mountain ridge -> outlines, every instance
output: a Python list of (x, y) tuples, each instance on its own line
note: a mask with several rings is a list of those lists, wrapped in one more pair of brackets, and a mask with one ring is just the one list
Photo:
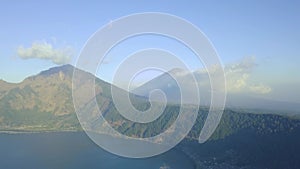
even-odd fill
[[(56, 130), (54, 131), (70, 130), (77, 131), (82, 129), (75, 112), (72, 97), (72, 77), (70, 73), (70, 69), (75, 67), (68, 65), (61, 67), (57, 67), (28, 78), (22, 82), (15, 85), (10, 89), (0, 93), (0, 130), (10, 130), (47, 131)], [(150, 124), (148, 128), (144, 125), (127, 121), (117, 111), (112, 102), (110, 92), (110, 84), (97, 78), (96, 79), (96, 94), (98, 103), (103, 105), (103, 115), (108, 122), (117, 130), (129, 135), (134, 136), (148, 137), (166, 129), (176, 118), (179, 109), (178, 105), (168, 105), (161, 117), (154, 122)], [(259, 133), (264, 127), (268, 131), (288, 131), (292, 128), (296, 129), (299, 124), (300, 120), (291, 117), (268, 114), (262, 111), (255, 114), (240, 110), (234, 111), (226, 109), (220, 124), (212, 138), (217, 139), (225, 137), (245, 128), (250, 129), (252, 128)], [(208, 107), (201, 107), (198, 114), (198, 118), (193, 130), (190, 133), (189, 137), (196, 139), (208, 112)], [(141, 110), (147, 109), (147, 105), (143, 97), (136, 97), (134, 102), (137, 108)], [(92, 76), (92, 74), (82, 71), (82, 75)], [(82, 87), (86, 82), (82, 81)]]
[[(201, 79), (209, 78), (204, 75), (199, 75), (199, 71), (189, 72), (182, 69), (175, 68), (156, 77), (150, 80), (139, 86), (131, 91), (135, 94), (143, 96), (149, 98), (150, 91), (157, 89), (163, 91), (170, 102), (179, 104), (181, 101), (180, 88), (175, 81), (170, 75), (174, 76), (174, 77), (179, 79), (183, 82), (185, 82), (189, 79), (186, 79), (186, 75), (194, 74), (195, 78), (199, 84), (198, 85), (200, 96), (200, 104), (203, 106), (210, 106), (210, 101), (211, 97), (210, 95), (209, 88), (206, 88), (201, 85)], [(260, 97), (256, 97), (248, 94), (227, 93), (226, 108), (230, 108), (237, 109), (235, 108), (254, 109), (262, 109), (272, 111), (283, 111), (294, 114), (300, 114), (300, 104), (292, 102), (274, 100)], [(188, 84), (182, 87), (188, 88)], [(159, 98), (156, 99), (160, 102)], [(184, 91), (193, 92), (186, 90)]]

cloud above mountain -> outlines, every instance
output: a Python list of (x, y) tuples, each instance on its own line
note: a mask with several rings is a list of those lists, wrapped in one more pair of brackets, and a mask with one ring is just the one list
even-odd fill
[[(253, 72), (258, 65), (256, 62), (255, 57), (245, 57), (240, 60), (236, 62), (225, 65), (224, 69), (224, 73), (226, 80), (226, 88), (228, 93), (244, 93), (263, 94), (267, 94), (271, 92), (272, 88), (266, 84), (262, 82), (258, 81), (258, 82), (254, 81), (255, 77), (253, 77)], [(200, 90), (204, 91), (209, 90), (210, 86), (210, 82), (208, 74), (206, 69), (200, 69), (193, 72), (195, 78)], [(221, 75), (215, 72), (221, 67), (214, 66), (216, 67), (212, 67), (206, 68), (210, 70), (210, 78), (218, 78), (216, 77)], [(181, 78), (185, 78), (189, 71), (181, 70), (173, 73), (176, 77)], [(181, 80), (187, 82), (185, 83), (190, 83), (190, 80), (186, 79), (187, 80)], [(185, 85), (188, 86), (188, 84)]]
[(271, 92), (273, 90), (269, 86), (260, 82), (258, 84), (252, 81), (251, 80), (253, 71), (257, 66), (256, 62), (255, 61), (255, 57), (246, 57), (244, 58), (238, 62), (225, 66), (225, 74), (227, 82), (227, 88), (228, 92), (235, 92), (233, 93), (240, 92), (252, 92), (258, 94), (266, 94)]
[(30, 59), (34, 58), (48, 60), (52, 61), (55, 64), (60, 65), (69, 63), (73, 55), (73, 51), (72, 47), (68, 46), (63, 47), (59, 48), (55, 48), (52, 44), (45, 41), (35, 41), (37, 42), (33, 42), (31, 46), (27, 48), (23, 47), (24, 46), (19, 46), (17, 50), (17, 54), (20, 58), (25, 59)]

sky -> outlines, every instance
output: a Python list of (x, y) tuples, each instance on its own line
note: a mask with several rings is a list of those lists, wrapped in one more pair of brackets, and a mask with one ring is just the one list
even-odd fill
[[(91, 35), (105, 25), (121, 17), (135, 13), (150, 12), (162, 12), (178, 16), (194, 24), (206, 35), (214, 46), (225, 68), (227, 79), (230, 85), (228, 88), (229, 92), (251, 93), (258, 96), (284, 101), (300, 103), (300, 47), (300, 1), (260, 1), (256, 0), (250, 1), (173, 1), (169, 0), (137, 1), (105, 1), (101, 2), (91, 1), (30, 1), (3, 0), (0, 7), (0, 21), (1, 25), (0, 38), (0, 55), (1, 59), (0, 74), (0, 79), (15, 83), (20, 82), (26, 77), (31, 76), (51, 67), (68, 63), (75, 65), (82, 48)], [(137, 50), (147, 47), (157, 47), (166, 49), (186, 58), (192, 58), (193, 54), (179, 44), (167, 38), (154, 36), (145, 36), (131, 39), (108, 54), (103, 67), (99, 69), (98, 76), (107, 81), (111, 81), (111, 71), (123, 57)], [(201, 63), (196, 63), (191, 59), (187, 59), (195, 71), (202, 69)]]

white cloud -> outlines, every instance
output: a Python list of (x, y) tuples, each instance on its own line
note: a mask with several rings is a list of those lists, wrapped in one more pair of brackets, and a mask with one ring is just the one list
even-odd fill
[(240, 61), (236, 63), (231, 64), (225, 67), (225, 73), (227, 84), (227, 88), (228, 92), (236, 93), (239, 92), (250, 92), (258, 94), (266, 94), (271, 92), (272, 90), (270, 87), (264, 84), (253, 84), (250, 79), (252, 75), (253, 70), (257, 65), (255, 62), (255, 57), (245, 57)]
[[(260, 81), (259, 84), (254, 83), (252, 73), (255, 68), (257, 65), (255, 61), (255, 57), (246, 57), (241, 60), (235, 63), (232, 63), (225, 66), (224, 70), (226, 81), (226, 88), (228, 93), (248, 93), (263, 94), (267, 94), (271, 92), (273, 90), (268, 85), (264, 84)], [(201, 87), (202, 91), (209, 90), (210, 88), (210, 84), (209, 77), (206, 70), (204, 69), (200, 69), (193, 72), (193, 73), (199, 87)], [(217, 67), (211, 66), (213, 67), (209, 68), (211, 73), (211, 78), (219, 78), (216, 76), (220, 76), (219, 71), (215, 71), (219, 68)], [(178, 78), (183, 78), (187, 76), (181, 76), (189, 73), (183, 71), (180, 75), (179, 73), (176, 74)], [(181, 80), (188, 83), (190, 83), (190, 80), (186, 79), (188, 80)], [(188, 84), (185, 85), (188, 86)]]
[(71, 58), (73, 54), (73, 49), (69, 46), (68, 46), (61, 48), (54, 48), (52, 44), (44, 41), (42, 42), (35, 42), (28, 48), (26, 48), (22, 46), (18, 47), (17, 53), (20, 58), (25, 59), (36, 58), (41, 59), (50, 60), (54, 63), (59, 65), (69, 63)]
[(270, 87), (262, 84), (257, 84), (259, 85), (254, 85), (249, 87), (249, 89), (253, 92), (261, 94), (266, 94), (271, 92), (272, 90)]
[(229, 76), (230, 77), (226, 79), (230, 79), (227, 81), (231, 82), (231, 84), (227, 86), (229, 87), (228, 90), (240, 90), (246, 87), (247, 85), (247, 81), (249, 77), (249, 75), (247, 74), (242, 74), (241, 76), (236, 78), (235, 76), (234, 78)]
[(253, 57), (248, 57), (244, 58), (240, 61), (236, 63), (230, 64), (225, 67), (225, 73), (227, 84), (227, 88), (228, 92), (239, 92), (243, 91), (247, 88), (250, 75), (251, 71), (255, 66), (255, 58)]

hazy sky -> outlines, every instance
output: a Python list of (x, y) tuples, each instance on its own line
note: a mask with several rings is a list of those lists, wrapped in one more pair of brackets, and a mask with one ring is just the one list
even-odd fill
[[(280, 100), (296, 102), (300, 102), (300, 46), (300, 1), (208, 1), (204, 2), (196, 1), (184, 1), (178, 2), (169, 0), (135, 1), (114, 1), (98, 2), (76, 1), (10, 1), (6, 0), (1, 2), (0, 11), (0, 21), (1, 25), (0, 38), (0, 53), (1, 59), (0, 78), (9, 82), (20, 82), (26, 77), (59, 64), (69, 63), (74, 64), (81, 49), (90, 36), (101, 27), (120, 17), (134, 13), (147, 12), (166, 12), (184, 18), (200, 28), (212, 42), (228, 72), (227, 78), (232, 81), (232, 92), (253, 92), (260, 96)], [(160, 38), (159, 43), (151, 43), (159, 38), (154, 37), (141, 37), (127, 42), (127, 46), (117, 52), (112, 51), (106, 61), (103, 72), (98, 75), (105, 80), (110, 80), (108, 73), (113, 66), (120, 60), (122, 56), (144, 47), (156, 47), (173, 48), (173, 52), (187, 56), (189, 52), (167, 39)], [(194, 65), (194, 70), (201, 69), (201, 65)]]

